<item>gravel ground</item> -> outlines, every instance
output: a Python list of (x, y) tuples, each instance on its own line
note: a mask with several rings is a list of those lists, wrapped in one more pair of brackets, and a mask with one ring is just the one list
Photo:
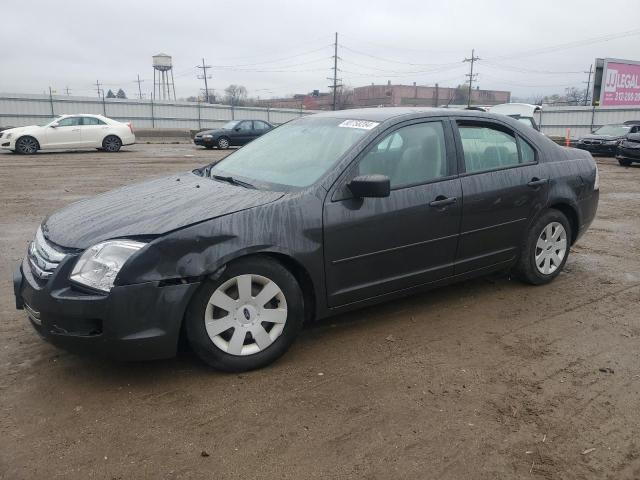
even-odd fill
[(503, 478), (640, 479), (640, 168), (621, 168), (611, 159), (601, 159), (601, 205), (593, 226), (572, 250), (565, 271), (550, 286), (530, 287), (503, 276), (475, 280), (341, 316), (308, 327), (286, 356), (268, 369), (240, 375), (221, 374), (205, 367), (190, 352), (168, 361), (121, 364), (67, 354), (42, 342), (27, 323), (24, 313), (15, 310), (10, 276), (44, 215), (68, 203), (136, 180), (187, 170), (223, 156), (224, 152), (200, 150), (190, 145), (134, 145), (115, 155), (97, 152), (40, 154), (30, 157), (0, 153), (0, 479), (252, 478), (487, 479)]

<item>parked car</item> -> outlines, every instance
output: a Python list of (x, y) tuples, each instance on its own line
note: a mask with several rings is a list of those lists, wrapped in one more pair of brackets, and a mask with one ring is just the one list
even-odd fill
[(539, 131), (540, 129), (535, 120), (534, 116), (535, 112), (541, 111), (541, 107), (539, 105), (535, 105), (522, 103), (507, 103), (505, 104), (499, 104), (488, 108), (487, 110), (493, 113), (509, 116), (532, 128)]
[(135, 137), (131, 123), (123, 123), (100, 115), (79, 114), (75, 115), (62, 115), (46, 121), (42, 124), (15, 128), (5, 130), (0, 133), (0, 147), (22, 154), (35, 154), (38, 150), (57, 149), (95, 148), (109, 152), (116, 152), (120, 150), (121, 146), (135, 143)]
[(231, 146), (241, 146), (248, 143), (274, 128), (272, 124), (262, 120), (234, 120), (226, 123), (222, 128), (218, 129), (208, 130), (197, 133), (194, 138), (194, 144), (203, 146), (208, 149), (212, 149), (214, 146), (220, 149), (225, 149)]
[(618, 144), (616, 152), (616, 158), (621, 166), (629, 166), (635, 162), (640, 162), (640, 130), (636, 128), (636, 132), (627, 134)]
[(589, 152), (561, 147), (536, 131), (508, 117), (472, 111), (407, 108), (386, 108), (337, 111), (307, 116), (282, 125), (219, 162), (191, 171), (133, 185), (78, 202), (51, 214), (42, 222), (13, 281), (17, 306), (25, 309), (31, 325), (47, 340), (67, 349), (102, 353), (119, 359), (150, 359), (174, 356), (181, 334), (204, 361), (221, 370), (240, 371), (266, 366), (282, 355), (293, 342), (305, 320), (317, 319), (488, 273), (510, 270), (527, 283), (538, 285), (552, 281), (563, 269), (573, 243), (586, 231), (596, 212), (599, 195), (598, 168)]
[(614, 156), (617, 152), (618, 143), (629, 133), (635, 133), (640, 131), (640, 122), (633, 122), (632, 121), (619, 124), (611, 124), (605, 125), (595, 130), (592, 134), (586, 135), (578, 139), (576, 146), (577, 148), (589, 151), (593, 154), (599, 155)]

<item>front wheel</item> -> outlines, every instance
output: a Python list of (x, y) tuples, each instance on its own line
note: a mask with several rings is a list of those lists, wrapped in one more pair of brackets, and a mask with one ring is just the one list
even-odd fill
[(231, 372), (247, 371), (265, 366), (273, 362), (286, 352), (297, 336), (302, 326), (304, 318), (304, 306), (302, 292), (294, 276), (281, 264), (267, 257), (255, 256), (239, 260), (228, 265), (219, 279), (205, 283), (191, 301), (185, 318), (187, 337), (192, 348), (201, 359), (216, 369)]
[(217, 140), (217, 147), (220, 149), (225, 149), (229, 148), (230, 144), (229, 139), (225, 138), (227, 137), (222, 137)]
[(119, 151), (122, 145), (122, 141), (117, 136), (113, 135), (108, 135), (103, 141), (102, 147), (105, 151), (114, 153)]
[(557, 210), (549, 209), (536, 220), (529, 231), (522, 247), (519, 260), (515, 270), (518, 277), (525, 282), (536, 285), (549, 283), (559, 274), (567, 261), (572, 235), (570, 223), (564, 214)]
[(15, 148), (15, 152), (22, 154), (35, 154), (40, 147), (37, 140), (32, 137), (26, 136), (20, 138), (16, 141)]

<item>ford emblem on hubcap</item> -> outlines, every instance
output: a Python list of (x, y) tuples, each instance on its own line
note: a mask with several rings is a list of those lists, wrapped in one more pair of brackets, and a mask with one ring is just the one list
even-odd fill
[(243, 310), (243, 313), (244, 315), (247, 320), (250, 320), (250, 313), (248, 309), (248, 308), (245, 307)]

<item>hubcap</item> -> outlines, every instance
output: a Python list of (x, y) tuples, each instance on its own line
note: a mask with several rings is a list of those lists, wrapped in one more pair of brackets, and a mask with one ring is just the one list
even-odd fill
[(33, 139), (27, 138), (21, 139), (22, 149), (25, 153), (35, 153), (37, 149), (37, 147), (36, 143)]
[(228, 141), (225, 139), (221, 139), (219, 143), (220, 143), (220, 147), (225, 148), (229, 147), (228, 146)]
[(110, 151), (113, 151), (117, 149), (118, 147), (118, 142), (116, 139), (109, 138), (106, 142), (106, 149)]
[(548, 275), (554, 273), (560, 266), (567, 252), (567, 237), (566, 232), (562, 224), (558, 222), (552, 222), (543, 229), (537, 241), (535, 251), (535, 261), (536, 267), (541, 274)]
[(252, 274), (245, 274), (231, 278), (220, 286), (211, 296), (205, 312), (205, 327), (208, 335), (216, 347), (229, 354), (243, 356), (255, 354), (267, 348), (281, 335), (287, 320), (287, 306), (284, 294), (275, 282), (263, 276)]

